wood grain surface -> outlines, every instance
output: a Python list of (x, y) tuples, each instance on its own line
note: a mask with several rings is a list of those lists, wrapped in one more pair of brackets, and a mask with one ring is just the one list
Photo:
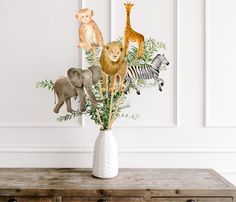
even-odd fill
[(111, 179), (100, 179), (92, 177), (92, 170), (84, 169), (8, 169), (2, 168), (0, 171), (0, 202), (7, 201), (5, 197), (17, 197), (17, 202), (26, 202), (30, 201), (35, 202), (58, 202), (62, 201), (67, 202), (84, 202), (97, 201), (103, 198), (110, 202), (140, 202), (144, 201), (159, 202), (185, 202), (191, 199), (200, 202), (226, 202), (235, 200), (235, 186), (230, 183), (213, 170), (209, 169), (120, 169), (118, 177)]

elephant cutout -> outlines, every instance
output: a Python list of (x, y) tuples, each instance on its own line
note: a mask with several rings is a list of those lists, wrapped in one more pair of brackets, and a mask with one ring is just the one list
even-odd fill
[(57, 95), (58, 101), (54, 109), (54, 113), (58, 113), (64, 102), (66, 102), (67, 110), (68, 112), (72, 112), (73, 110), (71, 106), (71, 97), (73, 97), (78, 96), (80, 101), (80, 109), (79, 107), (80, 112), (85, 112), (86, 110), (86, 94), (87, 94), (93, 105), (93, 107), (97, 107), (97, 103), (102, 101), (101, 100), (97, 100), (92, 90), (92, 86), (98, 82), (101, 78), (102, 77), (101, 68), (98, 66), (92, 66), (87, 69), (83, 70), (78, 68), (70, 68), (67, 72), (67, 77), (64, 77), (59, 79), (55, 82), (54, 89), (55, 94)]

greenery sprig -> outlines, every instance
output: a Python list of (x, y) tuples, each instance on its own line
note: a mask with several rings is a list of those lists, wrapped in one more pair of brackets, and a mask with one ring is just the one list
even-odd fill
[(99, 61), (100, 51), (99, 47), (95, 47), (94, 50), (95, 51), (86, 51), (85, 53), (85, 57), (89, 65), (94, 65), (94, 61), (96, 58), (96, 61)]
[[(140, 59), (137, 58), (138, 48), (137, 46), (131, 45), (130, 45), (127, 57), (127, 60), (128, 66), (134, 66), (143, 65), (147, 64), (151, 62), (153, 58), (155, 53), (159, 52), (161, 49), (166, 50), (166, 44), (162, 42), (156, 41), (156, 40), (152, 38), (149, 38), (145, 40), (143, 44), (143, 51), (142, 55)], [(116, 41), (120, 41), (118, 42), (123, 43), (123, 37), (121, 37)]]
[(82, 113), (78, 111), (71, 111), (73, 112), (69, 112), (64, 115), (57, 118), (57, 121), (60, 122), (67, 121), (75, 118), (82, 115), (84, 113)]
[[(109, 117), (111, 98), (111, 93), (108, 93), (108, 96), (104, 91), (101, 96), (100, 87), (103, 86), (101, 79), (100, 84), (101, 86), (97, 84), (93, 86), (93, 91), (98, 101), (101, 97), (105, 98), (102, 103), (98, 103), (96, 108), (92, 103), (89, 99), (88, 99), (86, 104), (87, 108), (86, 112), (82, 113), (78, 111), (74, 111), (70, 113), (69, 112), (64, 115), (57, 118), (57, 121), (61, 122), (70, 120), (75, 118), (84, 114), (88, 115), (96, 124), (101, 125), (101, 129), (104, 130), (109, 128)], [(165, 50), (166, 46), (164, 43), (156, 41), (155, 39), (150, 38), (145, 40), (143, 46), (143, 53), (141, 58), (137, 60), (137, 55), (138, 49), (136, 46), (130, 45), (127, 57), (128, 66), (136, 65), (141, 65), (150, 64), (153, 58), (161, 49)], [(127, 106), (120, 106), (116, 112), (116, 107), (122, 95), (122, 103), (127, 99), (127, 95), (129, 94), (132, 87), (129, 83), (126, 83), (125, 94), (121, 92), (115, 93), (113, 97), (112, 114), (116, 113), (114, 117), (114, 120), (118, 118), (130, 118), (135, 120), (139, 118), (139, 115), (131, 114), (127, 114), (122, 112), (123, 109), (127, 108)], [(96, 47), (94, 51), (89, 52), (85, 52), (85, 56), (87, 61), (90, 65), (95, 65), (95, 60), (99, 62), (100, 53), (100, 49)], [(45, 79), (45, 80), (36, 83), (36, 88), (46, 88), (49, 90), (54, 90), (54, 81), (50, 80)], [(154, 83), (147, 82), (144, 80), (140, 80), (136, 83), (139, 87), (146, 88), (152, 87), (157, 85), (154, 81)], [(120, 38), (116, 41), (123, 42), (123, 38)], [(165, 70), (165, 67), (161, 67), (163, 68), (159, 70)], [(75, 101), (78, 97), (74, 97)]]
[(37, 82), (36, 84), (36, 88), (48, 88), (48, 90), (53, 90), (54, 88), (54, 82), (51, 80), (49, 80), (45, 79), (45, 80)]
[(119, 116), (119, 118), (129, 118), (135, 120), (139, 119), (140, 115), (138, 114), (134, 114), (130, 115), (130, 114), (121, 113)]

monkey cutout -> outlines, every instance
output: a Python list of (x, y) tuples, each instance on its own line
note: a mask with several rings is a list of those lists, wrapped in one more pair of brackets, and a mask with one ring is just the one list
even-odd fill
[(103, 38), (101, 32), (93, 19), (93, 11), (87, 8), (83, 8), (85, 9), (81, 9), (76, 15), (76, 17), (80, 23), (79, 34), (80, 42), (78, 45), (79, 48), (82, 48), (88, 51), (92, 51), (94, 47), (103, 47), (104, 43), (103, 42)]

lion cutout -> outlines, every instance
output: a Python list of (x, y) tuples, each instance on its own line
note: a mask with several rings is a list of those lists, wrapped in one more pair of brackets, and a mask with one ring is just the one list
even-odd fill
[(108, 91), (108, 87), (107, 82), (108, 74), (110, 77), (110, 82), (109, 91), (113, 91), (116, 89), (114, 85), (116, 84), (116, 81), (118, 81), (118, 88), (120, 91), (123, 87), (123, 82), (127, 72), (127, 64), (125, 60), (125, 51), (123, 45), (118, 42), (114, 41), (105, 45), (102, 51), (100, 59), (100, 62), (103, 75), (104, 91), (105, 89), (107, 93)]

